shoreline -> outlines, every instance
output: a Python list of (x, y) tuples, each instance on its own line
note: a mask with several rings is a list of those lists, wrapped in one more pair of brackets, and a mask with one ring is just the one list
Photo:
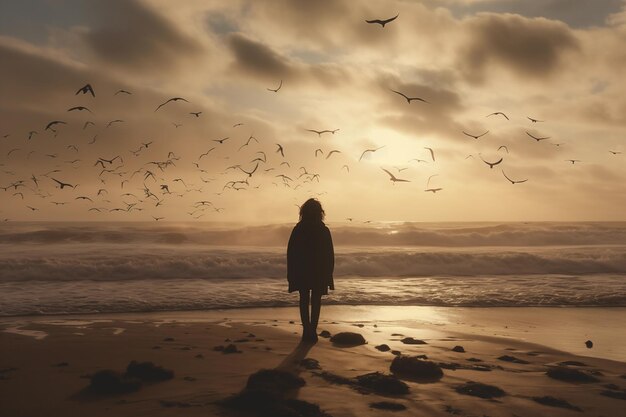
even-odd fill
[[(475, 333), (484, 336), (496, 336), (540, 344), (553, 349), (582, 356), (599, 357), (626, 362), (626, 350), (619, 347), (626, 345), (626, 336), (620, 330), (626, 322), (626, 307), (578, 307), (564, 306), (528, 307), (524, 306), (506, 307), (425, 306), (344, 305), (322, 305), (321, 321), (330, 316), (347, 325), (374, 322), (382, 323), (391, 322), (410, 328), (421, 325), (444, 326), (449, 330), (467, 334)], [(5, 331), (6, 325), (18, 322), (24, 325), (51, 322), (92, 321), (138, 319), (156, 320), (163, 319), (198, 322), (217, 322), (223, 315), (245, 321), (254, 317), (271, 320), (275, 317), (288, 317), (295, 322), (299, 321), (297, 306), (281, 306), (277, 307), (256, 307), (139, 312), (13, 316), (0, 317), (0, 334)], [(594, 349), (589, 349), (583, 344), (587, 340), (595, 340)]]

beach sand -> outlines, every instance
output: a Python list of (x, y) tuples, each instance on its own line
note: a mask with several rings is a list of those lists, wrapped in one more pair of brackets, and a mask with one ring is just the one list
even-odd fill
[[(249, 376), (262, 369), (278, 369), (302, 377), (305, 385), (289, 391), (287, 396), (313, 403), (330, 416), (485, 416), (623, 416), (626, 382), (625, 309), (577, 308), (438, 308), (434, 307), (324, 306), (319, 331), (361, 333), (368, 344), (342, 348), (321, 337), (316, 345), (299, 344), (301, 330), (296, 308), (276, 308), (190, 312), (6, 318), (0, 320), (0, 415), (9, 417), (30, 416), (236, 416), (255, 415), (223, 406), (219, 403), (244, 389)], [(395, 355), (375, 348), (383, 343), (407, 356), (423, 355), (443, 369), (443, 377), (435, 381), (414, 380), (401, 375), (409, 390), (406, 394), (384, 395), (377, 389), (357, 384), (355, 377), (377, 371), (388, 374)], [(100, 394), (89, 390), (90, 376), (105, 369), (123, 372), (131, 360), (150, 361), (174, 372), (174, 378), (158, 382), (144, 382), (138, 391), (121, 394)], [(473, 397), (462, 390), (471, 381), (501, 388), (501, 396), (490, 398)], [(556, 379), (545, 374), (549, 370), (566, 368), (594, 382), (578, 382)], [(372, 404), (382, 402), (400, 404), (407, 409), (394, 411), (372, 408)], [(225, 354), (214, 347), (235, 344), (241, 353)], [(317, 359), (320, 369), (308, 369), (299, 362), (305, 358)], [(401, 341), (405, 336), (423, 340), (426, 344), (407, 344)], [(588, 339), (595, 343), (591, 350), (584, 345)], [(465, 352), (453, 351), (454, 346), (462, 346)], [(487, 393), (498, 393), (492, 388)]]

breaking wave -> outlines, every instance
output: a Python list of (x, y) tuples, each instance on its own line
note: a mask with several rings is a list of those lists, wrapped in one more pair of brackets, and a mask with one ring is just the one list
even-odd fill
[[(394, 247), (416, 246), (435, 247), (517, 246), (622, 245), (626, 245), (626, 222), (600, 223), (537, 223), (380, 223), (369, 225), (330, 224), (335, 245), (341, 246)], [(0, 230), (0, 244), (67, 244), (71, 243), (92, 244), (191, 244), (213, 246), (244, 246), (285, 247), (292, 225), (240, 226), (225, 224), (199, 223), (156, 224), (148, 223), (119, 223), (21, 223), (5, 224)]]
[[(145, 279), (196, 279), (281, 278), (286, 276), (286, 257), (284, 251), (232, 250), (217, 249), (211, 250), (196, 247), (178, 248), (155, 246), (148, 248), (138, 248), (127, 244), (112, 248), (98, 246), (42, 249), (33, 248), (27, 251), (7, 250), (0, 259), (0, 281), (52, 280), (57, 281), (87, 280), (100, 281), (119, 281)], [(467, 250), (455, 249), (403, 250), (380, 249), (375, 251), (351, 250), (337, 250), (335, 276), (388, 277), (516, 275), (549, 275), (553, 274), (584, 275), (609, 273), (616, 274), (626, 274), (626, 249), (622, 247), (578, 247), (565, 249), (561, 248), (477, 249)]]
[[(0, 230), (0, 315), (50, 314), (181, 310), (295, 305), (295, 295), (286, 295), (286, 265), (285, 246), (292, 226), (237, 227), (230, 225), (149, 225), (144, 223), (68, 224), (21, 223), (4, 225)], [(364, 304), (482, 306), (626, 306), (626, 223), (439, 224), (427, 225), (410, 223), (369, 226), (331, 226), (336, 252), (335, 280), (337, 289), (326, 300), (332, 304)]]

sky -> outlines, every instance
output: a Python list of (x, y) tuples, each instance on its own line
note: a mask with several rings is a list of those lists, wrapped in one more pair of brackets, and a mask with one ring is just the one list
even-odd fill
[[(0, 221), (218, 221), (252, 223), (277, 223), (297, 221), (298, 206), (312, 196), (322, 201), (329, 221), (539, 221), (626, 220), (626, 83), (622, 80), (626, 59), (626, 2), (614, 0), (414, 0), (233, 1), (0, 0)], [(384, 26), (365, 21), (397, 17)], [(89, 83), (96, 96), (76, 92)], [(410, 102), (394, 91), (422, 99)], [(61, 190), (55, 180), (72, 185)]]

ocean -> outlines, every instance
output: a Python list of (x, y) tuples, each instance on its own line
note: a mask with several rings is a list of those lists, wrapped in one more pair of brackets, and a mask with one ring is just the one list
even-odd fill
[[(287, 294), (286, 269), (286, 246), (293, 224), (253, 226), (209, 223), (44, 223), (6, 222), (0, 226), (0, 316), (172, 311), (297, 305), (297, 293)], [(335, 289), (325, 299), (324, 303), (342, 305), (381, 305), (503, 307), (532, 306), (589, 306), (626, 307), (626, 223), (387, 223), (367, 224), (329, 223), (335, 246)]]

